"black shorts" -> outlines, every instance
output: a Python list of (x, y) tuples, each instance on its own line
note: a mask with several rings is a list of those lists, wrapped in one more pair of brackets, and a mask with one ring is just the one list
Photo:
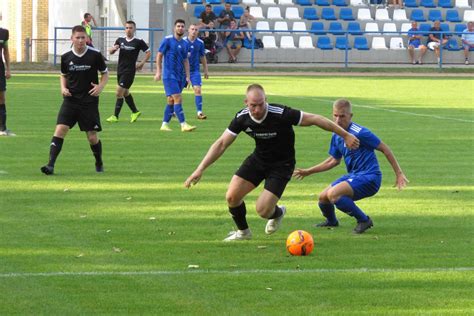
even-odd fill
[(101, 131), (100, 117), (98, 107), (98, 101), (90, 103), (81, 103), (83, 102), (68, 99), (64, 99), (59, 112), (57, 120), (57, 124), (61, 124), (69, 126), (71, 129), (77, 122), (79, 126), (81, 131)]
[(280, 199), (286, 187), (292, 176), (294, 170), (295, 164), (290, 162), (278, 164), (268, 164), (260, 162), (253, 154), (246, 158), (246, 159), (234, 174), (252, 183), (257, 187), (264, 179), (265, 181), (264, 188), (274, 194)]
[[(0, 91), (6, 91), (6, 82), (5, 69), (3, 64), (1, 64), (0, 67)], [(1, 55), (0, 57), (1, 59)]]
[(134, 81), (135, 75), (135, 73), (119, 73), (121, 74), (117, 74), (117, 82), (119, 86), (125, 89), (129, 89), (132, 85)]

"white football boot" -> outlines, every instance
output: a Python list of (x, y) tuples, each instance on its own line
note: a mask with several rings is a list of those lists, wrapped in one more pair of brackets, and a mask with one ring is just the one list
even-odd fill
[(252, 238), (252, 234), (249, 228), (248, 228), (244, 230), (238, 230), (229, 232), (228, 237), (223, 240), (223, 241), (228, 242), (232, 241), (249, 240)]
[(286, 207), (282, 205), (278, 207), (280, 207), (282, 211), (282, 215), (280, 217), (273, 219), (269, 219), (266, 225), (265, 229), (265, 233), (269, 235), (272, 234), (278, 230), (281, 224), (282, 220), (286, 213)]

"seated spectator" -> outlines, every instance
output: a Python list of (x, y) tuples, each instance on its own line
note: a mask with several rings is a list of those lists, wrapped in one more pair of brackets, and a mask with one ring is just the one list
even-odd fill
[(204, 11), (201, 13), (199, 22), (197, 26), (200, 28), (204, 28), (209, 27), (209, 23), (214, 22), (217, 18), (217, 17), (212, 10), (212, 6), (209, 4), (207, 4)]
[(223, 48), (224, 46), (223, 42), (219, 39), (218, 32), (210, 30), (215, 30), (215, 26), (214, 22), (211, 21), (206, 28), (202, 29), (200, 33), (200, 37), (206, 45), (207, 42), (209, 46), (214, 46), (216, 49), (216, 53), (220, 52)]
[(236, 21), (231, 19), (230, 23), (230, 27), (229, 25), (228, 31), (225, 32), (225, 36), (227, 40), (226, 47), (227, 51), (229, 55), (229, 59), (228, 62), (231, 63), (236, 63), (237, 61), (237, 56), (239, 53), (242, 46), (242, 40), (244, 36), (242, 32), (238, 30)]
[[(411, 22), (411, 27), (408, 32), (408, 50), (411, 61), (413, 65), (418, 64), (422, 64), (422, 59), (427, 50), (426, 46), (421, 43), (422, 35), (422, 34), (416, 32), (419, 32), (418, 26), (416, 21)], [(416, 47), (420, 49), (420, 55), (417, 61), (415, 58), (415, 51)]]
[[(231, 9), (231, 4), (227, 2), (226, 1), (224, 8), (219, 15), (218, 19), (217, 20), (219, 23), (219, 28), (222, 29), (228, 29), (230, 25), (230, 21), (235, 19), (235, 15)], [(221, 38), (224, 42), (225, 39), (224, 32), (222, 33), (221, 34)]]
[[(248, 5), (245, 9), (243, 14), (240, 19), (239, 24), (239, 28), (242, 29), (252, 29), (252, 22), (255, 21), (255, 18), (251, 15), (250, 14)], [(245, 37), (247, 37), (250, 41), (252, 38), (252, 33), (250, 32), (243, 32)]]
[(445, 45), (448, 41), (447, 37), (444, 33), (442, 37), (440, 33), (434, 33), (437, 32), (441, 32), (440, 21), (435, 21), (432, 28), (430, 28), (430, 33), (428, 37), (427, 46), (430, 50), (434, 51), (437, 57), (437, 62), (440, 63), (440, 45)]
[(470, 21), (472, 22), (468, 22), (467, 27), (463, 32), (462, 37), (462, 42), (464, 50), (465, 64), (469, 66), (469, 53), (470, 49), (474, 48), (474, 22)]

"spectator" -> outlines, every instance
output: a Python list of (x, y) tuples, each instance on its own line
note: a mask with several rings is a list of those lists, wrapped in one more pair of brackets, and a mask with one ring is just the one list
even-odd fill
[(198, 27), (201, 28), (205, 28), (209, 27), (209, 26), (212, 21), (212, 23), (218, 18), (212, 10), (212, 6), (209, 4), (207, 4), (205, 8), (205, 11), (201, 13), (199, 22)]
[(242, 32), (238, 30), (236, 21), (231, 19), (230, 26), (228, 29), (228, 31), (224, 32), (227, 41), (226, 46), (227, 51), (229, 55), (229, 59), (228, 62), (231, 63), (236, 63), (237, 61), (237, 55), (239, 54), (242, 44), (242, 40), (244, 36)]
[(204, 44), (206, 54), (207, 62), (210, 63), (218, 63), (217, 53), (223, 49), (223, 44), (218, 38), (217, 32), (213, 32), (208, 30), (215, 30), (214, 22), (210, 22), (208, 27), (200, 31), (200, 37)]
[[(243, 14), (240, 19), (239, 24), (239, 28), (242, 29), (252, 29), (252, 22), (256, 19), (251, 15), (250, 14), (248, 5), (245, 9)], [(251, 42), (252, 37), (252, 33), (250, 32), (243, 32), (246, 38), (247, 37)]]
[(436, 33), (442, 31), (440, 25), (440, 21), (435, 21), (432, 28), (430, 28), (430, 31), (427, 43), (427, 47), (431, 50), (434, 51), (437, 57), (437, 62), (440, 63), (440, 45), (443, 45), (447, 43), (447, 37), (444, 33), (441, 38), (441, 33)]
[(225, 29), (229, 28), (230, 22), (235, 19), (235, 16), (232, 10), (231, 9), (231, 4), (227, 2), (226, 1), (224, 8), (219, 15), (219, 18), (217, 19), (220, 24), (219, 23), (219, 28), (224, 29)]
[[(427, 48), (425, 45), (421, 44), (422, 34), (417, 32), (419, 32), (419, 31), (416, 20), (411, 23), (411, 27), (408, 33), (408, 50), (411, 61), (413, 65), (418, 64), (422, 64), (422, 59), (427, 50)], [(415, 62), (415, 51), (413, 50), (417, 49), (418, 47), (420, 50), (420, 54), (419, 58)]]
[(464, 50), (465, 64), (469, 66), (469, 51), (474, 48), (474, 22), (470, 21), (472, 22), (468, 22), (467, 27), (463, 32), (462, 37), (462, 42)]
[(85, 13), (84, 15), (84, 19), (81, 23), (81, 25), (85, 28), (87, 36), (86, 46), (87, 45), (91, 47), (94, 47), (92, 41), (92, 26), (91, 22), (93, 22), (94, 26), (95, 27), (99, 26), (98, 25), (94, 17), (89, 13)]

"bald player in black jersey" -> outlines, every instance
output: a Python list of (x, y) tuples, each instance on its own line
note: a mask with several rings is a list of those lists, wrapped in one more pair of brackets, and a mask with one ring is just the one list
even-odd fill
[[(61, 91), (64, 99), (58, 115), (56, 128), (51, 143), (50, 148), (49, 163), (41, 168), (41, 172), (47, 175), (52, 175), (54, 171), (55, 162), (61, 150), (64, 139), (70, 129), (78, 122), (80, 130), (86, 132), (87, 137), (92, 151), (96, 161), (95, 166), (97, 172), (103, 172), (102, 151), (102, 146), (97, 133), (101, 130), (100, 117), (98, 108), (99, 104), (99, 95), (104, 88), (108, 80), (108, 70), (103, 57), (101, 53), (93, 48), (86, 46), (87, 35), (83, 26), (78, 25), (72, 28), (72, 32), (71, 39), (73, 44), (72, 49), (61, 56), (61, 75), (60, 79)], [(101, 74), (100, 83), (98, 77), (98, 71)]]
[(236, 172), (229, 185), (226, 195), (229, 211), (238, 229), (230, 233), (223, 241), (231, 241), (251, 239), (252, 235), (246, 220), (246, 209), (244, 201), (245, 196), (257, 187), (265, 179), (264, 190), (257, 199), (256, 210), (261, 217), (268, 219), (265, 230), (266, 234), (271, 234), (277, 231), (286, 212), (286, 207), (276, 205), (282, 195), (287, 184), (291, 178), (295, 165), (295, 151), (294, 147), (295, 137), (293, 125), (308, 126), (314, 125), (343, 137), (348, 148), (355, 149), (359, 147), (359, 140), (354, 136), (331, 121), (319, 115), (307, 113), (277, 104), (268, 104), (263, 87), (257, 84), (253, 84), (248, 87), (245, 101), (246, 107), (237, 113), (227, 129), (211, 147), (197, 168), (187, 179), (184, 184), (187, 188), (199, 181), (205, 169), (217, 160), (234, 141), (240, 132), (244, 132), (255, 140), (256, 146), (254, 152), (247, 158)]

